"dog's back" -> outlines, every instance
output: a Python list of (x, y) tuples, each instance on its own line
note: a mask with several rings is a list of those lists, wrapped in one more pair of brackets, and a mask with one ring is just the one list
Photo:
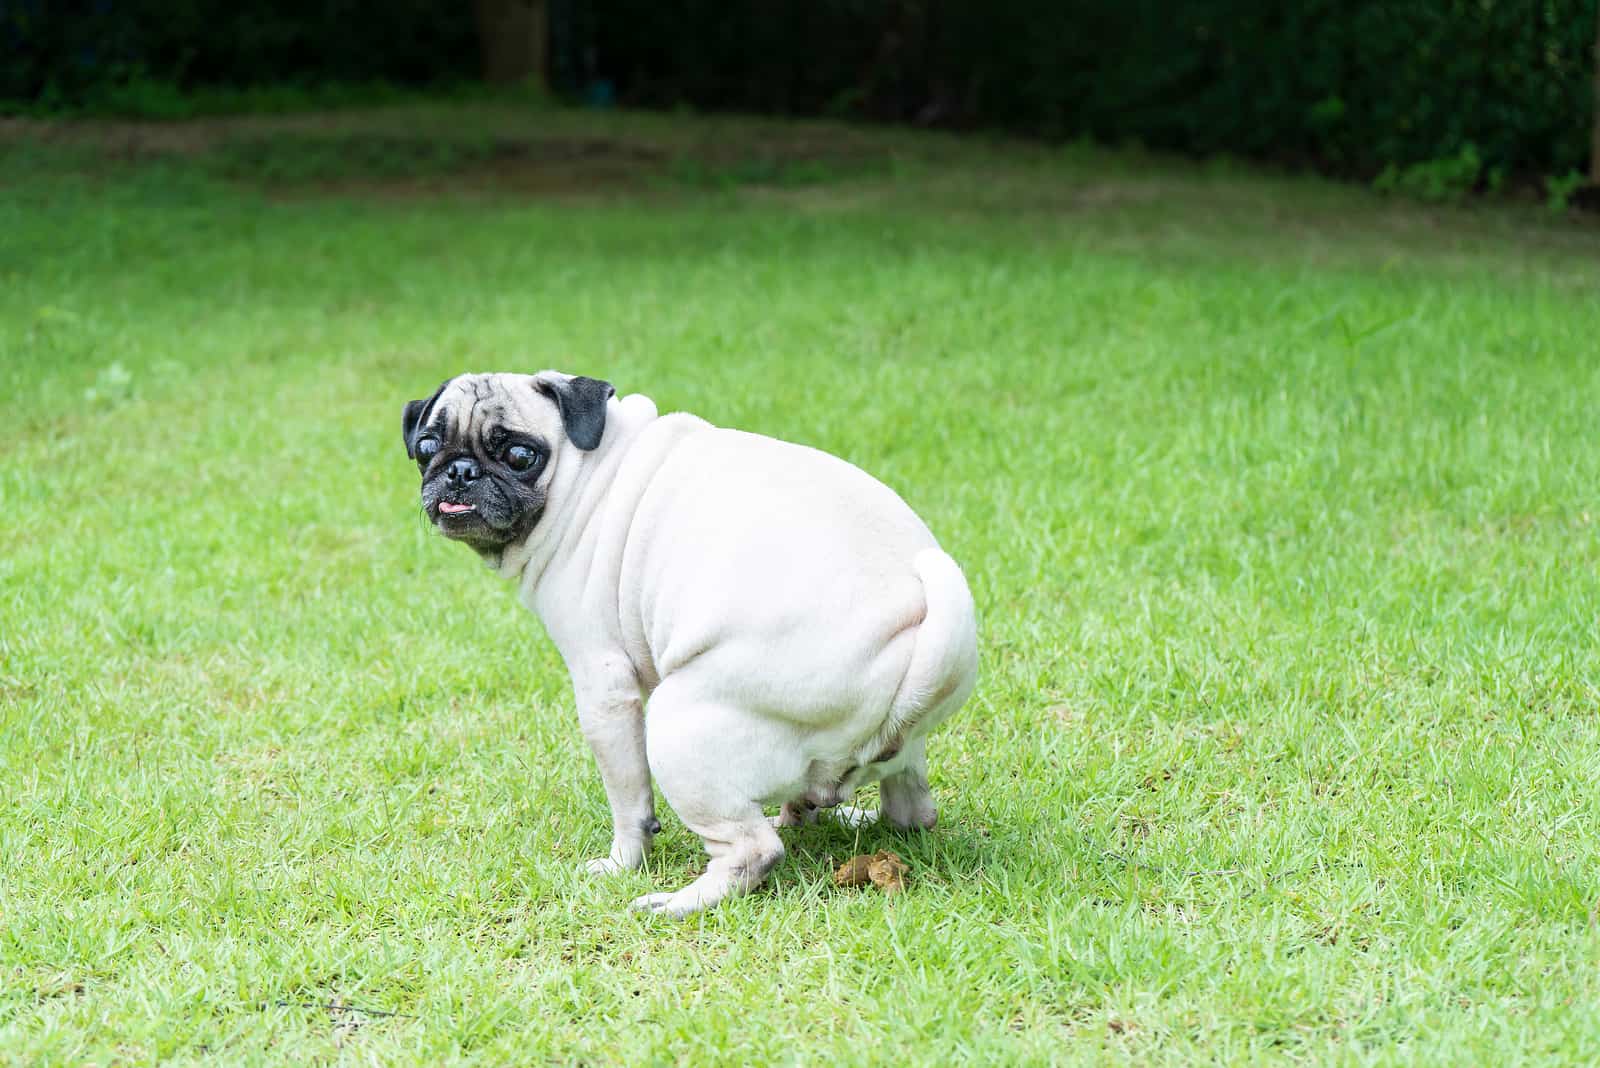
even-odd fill
[[(933, 689), (953, 690), (942, 676), (962, 674), (963, 648), (973, 647), (971, 601), (959, 572), (915, 513), (888, 487), (847, 462), (816, 450), (748, 433), (711, 428), (682, 440), (640, 499), (635, 521), (644, 549), (623, 562), (623, 597), (637, 596), (639, 623), (661, 678), (692, 663), (707, 674), (721, 671), (741, 703), (859, 741), (879, 731), (897, 709), (908, 721)], [(910, 680), (919, 631), (930, 608), (922, 554), (928, 549), (940, 601), (947, 665), (923, 660)], [(754, 661), (763, 667), (753, 678), (747, 666)]]

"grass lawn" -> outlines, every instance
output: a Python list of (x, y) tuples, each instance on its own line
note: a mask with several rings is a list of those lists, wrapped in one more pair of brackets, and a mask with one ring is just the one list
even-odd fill
[[(526, 111), (479, 104), (340, 116), (152, 126), (0, 127), (0, 963), (0, 1058), (15, 1063), (413, 1061), (753, 1064), (1148, 1062), (1594, 1063), (1600, 1051), (1600, 228), (1521, 207), (1426, 208), (1327, 183), (1123, 154), (802, 124)], [(599, 882), (574, 869), (609, 843), (609, 818), (558, 657), (507, 587), (424, 525), (399, 432), (400, 407), (457, 371), (552, 367), (601, 376), (662, 406), (835, 451), (899, 488), (968, 571), (982, 618), (982, 678), (974, 701), (929, 746), (942, 824), (925, 837), (824, 826), (785, 833), (790, 853), (766, 889), (683, 924), (629, 913), (632, 896), (686, 883), (704, 858), (669, 809), (648, 872)], [(912, 864), (905, 895), (833, 888), (834, 864), (885, 847)]]

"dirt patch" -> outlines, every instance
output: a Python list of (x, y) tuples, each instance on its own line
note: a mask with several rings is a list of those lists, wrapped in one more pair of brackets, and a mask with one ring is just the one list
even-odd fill
[(736, 187), (803, 188), (892, 171), (896, 158), (882, 147), (846, 129), (797, 131), (768, 123), (709, 123), (696, 129), (693, 140), (683, 138), (682, 129), (568, 113), (541, 115), (491, 114), (452, 124), (449, 113), (370, 113), (204, 119), (173, 123), (0, 119), (0, 146), (43, 146), (76, 154), (78, 170), (156, 161), (180, 161), (227, 181), (290, 197), (354, 194), (404, 198), (485, 192), (529, 197), (576, 196), (647, 188), (723, 189)]
[(633, 186), (667, 166), (666, 153), (652, 146), (598, 138), (506, 137), (448, 139), (384, 134), (363, 134), (317, 139), (252, 138), (222, 143), (207, 158), (208, 165), (224, 178), (286, 196), (370, 194), (388, 198), (432, 197), (465, 192), (496, 192), (538, 197), (584, 195)]

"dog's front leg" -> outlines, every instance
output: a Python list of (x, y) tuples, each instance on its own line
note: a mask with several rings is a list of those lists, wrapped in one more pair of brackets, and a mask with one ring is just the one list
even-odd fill
[(641, 868), (659, 825), (655, 817), (651, 779), (646, 749), (642, 693), (631, 665), (622, 657), (610, 657), (574, 670), (574, 689), (580, 725), (596, 759), (612, 815), (613, 837), (609, 856), (588, 861), (586, 867), (591, 873), (610, 873)]

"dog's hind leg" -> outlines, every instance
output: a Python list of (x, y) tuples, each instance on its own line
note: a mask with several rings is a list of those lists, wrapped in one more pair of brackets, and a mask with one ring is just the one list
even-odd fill
[(720, 820), (690, 825), (702, 838), (711, 859), (704, 873), (688, 885), (676, 891), (644, 895), (633, 902), (633, 908), (680, 917), (711, 907), (728, 897), (742, 895), (760, 884), (785, 853), (776, 831), (763, 815), (759, 806), (751, 803), (745, 813)]
[(884, 778), (879, 785), (881, 816), (892, 826), (903, 829), (933, 829), (937, 820), (937, 810), (928, 783), (926, 767), (925, 740), (919, 738), (907, 743), (904, 754), (904, 761), (899, 771)]
[(664, 796), (686, 825), (702, 838), (710, 860), (704, 873), (681, 890), (642, 896), (632, 903), (638, 909), (681, 917), (715, 905), (727, 897), (742, 895), (760, 884), (784, 856), (784, 847), (775, 829), (764, 815), (758, 799), (782, 794), (782, 783), (798, 781), (804, 768), (785, 768), (785, 753), (793, 750), (779, 730), (739, 711), (694, 698), (692, 690), (668, 678), (652, 696), (647, 715), (646, 731), (650, 765)]

